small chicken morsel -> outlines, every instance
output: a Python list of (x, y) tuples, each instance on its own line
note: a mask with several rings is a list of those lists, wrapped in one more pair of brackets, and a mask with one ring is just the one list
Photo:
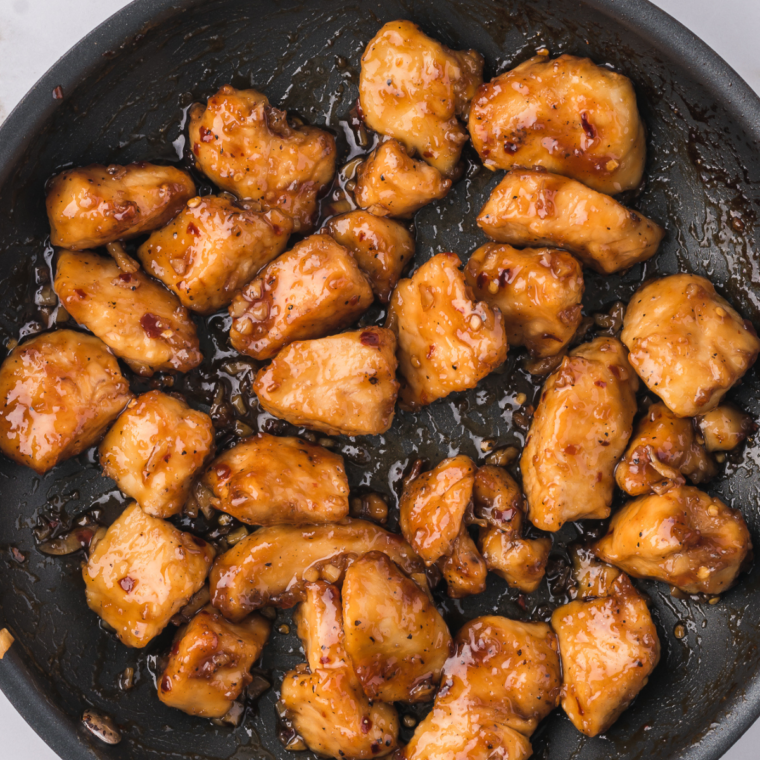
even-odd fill
[(459, 534), (453, 542), (450, 554), (439, 559), (437, 563), (443, 579), (446, 583), (448, 596), (457, 599), (482, 593), (486, 590), (488, 567), (476, 544), (471, 537), (465, 524), (461, 524)]
[(611, 195), (636, 188), (642, 180), (646, 153), (645, 132), (637, 107), (634, 89), (628, 78), (596, 64), (586, 58), (564, 55), (553, 60), (539, 55), (481, 86), (472, 102), (469, 118), (469, 129), (473, 144), (487, 168), (493, 170), (540, 166), (550, 171), (577, 179), (593, 189)]
[(296, 341), (320, 338), (339, 331), (357, 320), (372, 304), (373, 294), (367, 279), (348, 250), (327, 234), (316, 234), (305, 239), (264, 268), (232, 302), (229, 312), (233, 319), (229, 338), (234, 348), (259, 360), (271, 359), (284, 347)]
[(408, 218), (425, 205), (446, 195), (452, 184), (451, 180), (444, 178), (437, 169), (413, 158), (408, 154), (403, 145), (396, 140), (391, 139), (383, 143), (357, 168), (355, 196), (358, 205), (375, 215)]
[(203, 585), (214, 557), (214, 549), (200, 538), (180, 531), (164, 520), (147, 515), (137, 504), (132, 503), (108, 529), (103, 539), (96, 544), (83, 571), (88, 606), (112, 627), (125, 646), (143, 648), (163, 630), (170, 620)]
[(623, 270), (653, 257), (665, 233), (661, 227), (638, 212), (627, 208), (612, 198), (571, 179), (539, 170), (513, 170), (507, 174), (492, 192), (478, 217), (478, 224), (488, 236), (497, 241), (522, 247), (547, 245), (569, 250), (586, 266), (604, 275)]
[(318, 195), (331, 181), (335, 172), (336, 150), (334, 137), (328, 132), (313, 126), (292, 126), (285, 112), (270, 105), (266, 96), (252, 89), (240, 91), (226, 84), (203, 106), (197, 103), (190, 111), (189, 138), (196, 165), (219, 187), (243, 199), (259, 201), (265, 210), (277, 209), (292, 218), (295, 232), (304, 233), (312, 229), (316, 216)]
[(259, 658), (271, 631), (271, 622), (258, 613), (254, 613), (241, 622), (233, 625), (211, 607), (207, 607), (196, 614), (173, 645), (167, 664), (158, 682), (158, 697), (165, 704), (195, 716), (211, 718), (219, 718), (225, 715), (252, 679), (250, 669)]
[(422, 265), (411, 278), (402, 280), (392, 296), (386, 325), (397, 335), (399, 370), (404, 380), (400, 394), (400, 405), (406, 409), (415, 409), (429, 404), (454, 392), (470, 389), (505, 361), (508, 348), (503, 318), (498, 309), (492, 309), (486, 302), (476, 301), (460, 270), (461, 260), (454, 253), (440, 253)]
[(487, 567), (505, 580), (509, 586), (527, 593), (535, 591), (544, 575), (552, 544), (551, 539), (545, 537), (529, 539), (523, 537), (524, 500), (518, 485), (509, 473), (501, 467), (488, 465), (478, 469), (474, 485), (474, 513), (477, 521), (482, 521), (479, 536), (479, 545)]
[(77, 250), (93, 248), (148, 232), (167, 224), (196, 192), (195, 185), (189, 175), (177, 168), (141, 162), (125, 166), (113, 165), (107, 166), (99, 165), (67, 170), (52, 179), (48, 188), (46, 202), (51, 231), (51, 243), (55, 246)]
[(87, 252), (62, 251), (57, 261), (54, 289), (67, 312), (78, 322), (96, 335), (137, 374), (149, 376), (159, 371), (187, 372), (202, 362), (196, 327), (187, 311), (175, 296), (142, 272), (124, 273), (112, 259)]
[(732, 450), (742, 443), (746, 438), (757, 430), (757, 425), (751, 417), (730, 404), (723, 404), (697, 418), (697, 424), (704, 438), (705, 449), (709, 452)]
[(746, 372), (754, 363), (760, 350), (760, 342), (751, 323), (745, 320), (718, 294), (710, 281), (696, 275), (682, 273), (665, 277), (645, 285), (634, 294), (627, 307), (621, 339), (630, 350), (629, 361), (650, 390), (659, 396), (672, 412), (681, 418), (702, 415), (718, 406), (723, 396)]
[(652, 492), (659, 492), (675, 483), (683, 484), (686, 476), (692, 483), (699, 484), (712, 479), (718, 471), (715, 462), (706, 451), (693, 419), (676, 417), (662, 402), (651, 406), (637, 425), (624, 457), (617, 466), (615, 474), (617, 484), (623, 491), (635, 497)]
[(167, 518), (180, 512), (188, 499), (194, 479), (213, 455), (215, 433), (211, 419), (207, 414), (191, 408), (179, 398), (154, 390), (143, 395), (131, 403), (108, 432), (100, 447), (100, 463), (106, 475), (116, 482), (122, 492), (136, 500), (147, 514), (157, 517)]
[(401, 20), (386, 23), (368, 45), (362, 57), (359, 88), (360, 104), (366, 124), (375, 131), (398, 140), (449, 178), (455, 175), (462, 149), (467, 139), (467, 131), (457, 118), (467, 119), (471, 100), (482, 83), (483, 57), (474, 50), (454, 51), (425, 35), (417, 25), (409, 21)]
[(349, 486), (342, 457), (322, 447), (294, 437), (277, 437), (262, 432), (242, 441), (216, 458), (203, 475), (200, 485), (204, 492), (203, 498), (213, 507), (233, 516), (242, 522), (254, 525), (297, 525), (336, 522), (348, 516), (349, 507)]
[(630, 502), (613, 517), (606, 535), (593, 546), (594, 553), (601, 559), (620, 568), (633, 577), (660, 580), (689, 594), (703, 593), (716, 596), (732, 586), (744, 566), (752, 547), (751, 538), (741, 512), (691, 486), (675, 486), (664, 493), (644, 496)]
[(97, 442), (107, 428), (132, 398), (128, 383), (122, 375), (116, 359), (103, 342), (97, 338), (69, 330), (61, 330), (34, 337), (12, 350), (0, 368), (0, 449), (7, 457), (40, 473), (46, 472), (59, 463), (77, 455)]
[(254, 610), (267, 605), (290, 608), (303, 599), (303, 590), (307, 582), (321, 577), (337, 583), (351, 559), (369, 552), (379, 551), (385, 554), (408, 575), (424, 571), (424, 564), (401, 536), (389, 532), (371, 522), (348, 518), (340, 523), (304, 526), (277, 526), (261, 528), (242, 540), (218, 558), (212, 570), (210, 581), (212, 604), (230, 620), (238, 621)]
[(348, 249), (367, 278), (375, 295), (381, 303), (387, 303), (404, 270), (412, 260), (415, 250), (414, 238), (405, 226), (391, 219), (380, 217), (360, 209), (331, 218), (324, 229), (341, 245)]
[(489, 243), (477, 249), (472, 255), (465, 268), (466, 281), (477, 298), (500, 310), (503, 316), (507, 339), (510, 346), (526, 346), (533, 358), (543, 358), (556, 355), (564, 349), (573, 337), (582, 319), (581, 303), (584, 290), (584, 283), (581, 268), (572, 255), (563, 251), (544, 248), (518, 250), (509, 245)]
[(303, 426), (333, 435), (378, 435), (386, 432), (392, 424), (399, 384), (395, 378), (397, 363), (395, 355), (396, 339), (391, 330), (375, 327), (368, 328), (316, 340), (296, 342), (283, 349), (269, 365), (258, 372), (254, 385), (254, 390), (262, 407), (268, 412), (297, 426)]
[(590, 518), (601, 519), (609, 517), (614, 485), (614, 470), (631, 436), (636, 406), (637, 378), (628, 363), (624, 346), (616, 338), (600, 337), (573, 350), (545, 383), (521, 459), (521, 468), (530, 521), (539, 529), (555, 532), (566, 522)]
[(346, 571), (342, 590), (343, 604), (343, 617), (346, 622), (345, 645), (365, 693), (371, 699), (390, 703), (398, 701), (418, 702), (431, 700), (439, 682), (444, 663), (451, 653), (452, 640), (446, 623), (425, 592), (399, 569), (384, 553), (371, 552), (358, 559)]
[(569, 590), (569, 595), (574, 599), (578, 598), (585, 599), (596, 597), (605, 597), (611, 595), (613, 584), (622, 573), (619, 569), (598, 559), (594, 554), (592, 549), (586, 545), (575, 544), (570, 546), (568, 551), (572, 564), (572, 573), (574, 584)]
[(284, 250), (292, 228), (292, 220), (277, 210), (261, 212), (254, 205), (236, 201), (226, 196), (195, 196), (171, 223), (153, 234), (136, 252), (147, 272), (161, 281), (176, 294), (186, 308), (205, 315), (215, 312), (229, 304), (237, 291), (245, 285), (266, 265)]

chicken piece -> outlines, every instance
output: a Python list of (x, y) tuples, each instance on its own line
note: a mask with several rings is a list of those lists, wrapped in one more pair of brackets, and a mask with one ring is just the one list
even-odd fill
[(373, 551), (383, 552), (408, 575), (424, 571), (424, 564), (402, 537), (387, 531), (371, 522), (349, 518), (337, 524), (301, 526), (277, 526), (261, 528), (242, 540), (216, 560), (210, 578), (212, 604), (230, 620), (237, 621), (252, 611), (268, 605), (288, 608), (303, 600), (304, 585), (311, 580), (317, 580), (322, 573), (333, 582), (337, 582), (351, 558)]
[(637, 377), (627, 362), (625, 348), (615, 338), (601, 337), (574, 349), (545, 383), (521, 459), (521, 468), (530, 521), (539, 529), (555, 532), (566, 522), (582, 519), (601, 519), (609, 517), (614, 485), (614, 471), (631, 435), (636, 408)]
[(732, 450), (741, 444), (746, 438), (757, 430), (757, 426), (751, 417), (729, 404), (723, 404), (697, 418), (696, 422), (704, 438), (704, 445), (708, 452)]
[(364, 693), (345, 646), (340, 594), (335, 586), (322, 582), (307, 584), (305, 601), (296, 612), (298, 630), (308, 661), (308, 667), (301, 666), (285, 674), (278, 709), (281, 717), (303, 740), (311, 750), (321, 756), (366, 760), (387, 755), (396, 748), (399, 727), (396, 709), (391, 705), (370, 701)]
[(186, 308), (205, 315), (211, 314), (228, 305), (236, 293), (264, 267), (285, 249), (292, 227), (292, 220), (277, 210), (261, 213), (254, 205), (236, 201), (224, 196), (195, 196), (171, 223), (154, 233), (136, 252), (147, 272), (161, 281), (176, 294)]
[(448, 192), (452, 183), (450, 179), (445, 179), (437, 169), (411, 157), (397, 140), (388, 140), (375, 149), (357, 169), (356, 178), (355, 198), (358, 205), (375, 215), (410, 218), (421, 208), (431, 202), (443, 198)]
[(450, 555), (440, 558), (437, 563), (443, 578), (447, 585), (447, 595), (452, 598), (461, 598), (482, 593), (486, 590), (488, 568), (484, 559), (470, 535), (464, 523), (460, 528), (459, 534), (453, 542)]
[(469, 117), (469, 129), (473, 144), (487, 168), (492, 170), (540, 166), (550, 171), (577, 179), (597, 191), (611, 195), (636, 188), (642, 180), (646, 153), (645, 132), (637, 107), (634, 89), (628, 78), (596, 64), (589, 59), (563, 55), (553, 60), (538, 55), (481, 86), (472, 101)]
[(384, 553), (371, 552), (358, 559), (346, 571), (342, 590), (344, 619), (348, 622), (345, 635), (345, 646), (365, 694), (371, 699), (386, 702), (423, 702), (432, 699), (440, 679), (443, 666), (453, 647), (451, 635), (442, 617), (423, 590), (400, 570)]
[(204, 474), (200, 486), (207, 493), (206, 500), (214, 508), (229, 514), (244, 523), (255, 525), (298, 525), (337, 522), (349, 515), (349, 486), (342, 457), (322, 447), (294, 437), (277, 437), (264, 433), (259, 433), (240, 442), (217, 457)]
[(572, 564), (575, 587), (570, 589), (570, 597), (584, 599), (609, 596), (612, 592), (613, 585), (621, 573), (620, 569), (599, 560), (594, 554), (590, 547), (576, 544), (569, 547), (569, 553)]
[(480, 520), (479, 545), (487, 568), (501, 577), (512, 587), (527, 593), (535, 591), (544, 575), (552, 543), (550, 538), (527, 539), (523, 537), (524, 499), (516, 482), (506, 470), (498, 466), (488, 465), (479, 468), (475, 478), (473, 495), (476, 520)]
[(187, 311), (173, 294), (141, 272), (123, 273), (113, 260), (87, 252), (63, 251), (58, 258), (54, 288), (63, 306), (74, 319), (96, 335), (138, 374), (148, 376), (160, 371), (186, 372), (198, 366), (202, 360), (196, 328)]
[(231, 322), (230, 340), (234, 348), (259, 360), (271, 359), (284, 347), (298, 340), (320, 338), (339, 331), (358, 319), (372, 305), (373, 295), (369, 283), (348, 251), (325, 233), (307, 237), (266, 267), (233, 301), (230, 307)]
[(505, 361), (508, 348), (503, 318), (500, 312), (481, 301), (476, 301), (460, 269), (461, 261), (454, 253), (442, 253), (435, 256), (420, 267), (411, 278), (402, 280), (392, 295), (386, 326), (394, 331), (398, 339), (399, 370), (404, 379), (400, 393), (401, 408), (414, 410), (457, 391), (470, 389)]
[(693, 483), (698, 484), (709, 480), (717, 474), (717, 465), (701, 443), (697, 428), (691, 419), (677, 417), (661, 402), (651, 406), (638, 424), (624, 457), (617, 466), (615, 474), (616, 482), (621, 489), (632, 496), (638, 496), (653, 492), (659, 492), (674, 483), (683, 484), (685, 475)]
[(379, 217), (359, 209), (330, 219), (324, 229), (341, 245), (348, 249), (367, 278), (375, 295), (381, 303), (387, 303), (404, 270), (412, 260), (415, 250), (414, 236), (401, 224), (391, 219)]
[(165, 704), (195, 716), (217, 718), (224, 716), (252, 679), (249, 671), (260, 656), (271, 630), (271, 622), (256, 612), (237, 625), (229, 622), (209, 606), (197, 613), (173, 645), (167, 664), (159, 681), (157, 690), (159, 699)]
[(649, 578), (665, 582), (687, 593), (717, 595), (731, 587), (742, 570), (752, 548), (751, 538), (741, 512), (691, 486), (675, 486), (666, 492), (641, 497), (630, 502), (613, 517), (606, 535), (592, 547), (596, 556), (636, 578)]
[(392, 425), (399, 385), (395, 378), (397, 363), (395, 355), (396, 341), (393, 333), (385, 328), (369, 327), (363, 329), (316, 340), (296, 342), (281, 351), (270, 365), (257, 372), (254, 388), (261, 406), (268, 412), (297, 426), (303, 426), (333, 435), (378, 435), (386, 432)]
[(99, 247), (118, 240), (131, 238), (161, 227), (169, 222), (196, 193), (195, 185), (188, 174), (176, 168), (140, 162), (125, 166), (113, 165), (107, 166), (99, 165), (67, 170), (53, 178), (48, 187), (46, 201), (52, 245), (77, 250)]
[(612, 584), (607, 596), (573, 601), (556, 609), (552, 616), (552, 627), (558, 636), (563, 668), (562, 707), (579, 732), (592, 737), (608, 730), (646, 684), (660, 657), (660, 642), (646, 602), (623, 573)]
[(492, 192), (478, 217), (478, 225), (492, 239), (517, 246), (554, 246), (571, 252), (586, 266), (604, 275), (627, 269), (654, 256), (665, 233), (661, 227), (638, 212), (627, 208), (612, 198), (571, 179), (539, 170), (513, 170), (507, 174)]
[(645, 285), (633, 295), (626, 311), (621, 339), (630, 351), (629, 361), (649, 389), (658, 395), (671, 411), (681, 418), (702, 415), (718, 406), (723, 396), (745, 373), (754, 363), (760, 350), (760, 342), (751, 323), (744, 319), (718, 294), (710, 280), (694, 275), (682, 273), (665, 277)]
[(108, 529), (104, 537), (95, 546), (83, 571), (88, 606), (114, 629), (118, 637), (127, 647), (143, 648), (163, 630), (170, 620), (203, 585), (214, 557), (214, 549), (202, 539), (180, 531), (164, 520), (147, 515), (137, 504), (132, 502)]
[(453, 51), (423, 33), (417, 25), (409, 21), (402, 20), (386, 23), (368, 45), (362, 57), (359, 88), (360, 104), (367, 126), (377, 132), (397, 139), (411, 151), (415, 151), (426, 161), (447, 177), (455, 176), (462, 149), (467, 140), (467, 131), (457, 118), (467, 119), (471, 100), (482, 83), (483, 57), (475, 50)]
[(197, 167), (219, 187), (245, 199), (259, 201), (265, 210), (277, 209), (292, 218), (295, 233), (307, 233), (313, 228), (317, 212), (317, 196), (332, 180), (335, 171), (336, 149), (334, 137), (327, 131), (311, 126), (292, 126), (285, 112), (270, 105), (266, 96), (252, 89), (242, 91), (225, 84), (204, 106), (197, 104), (189, 111), (189, 140)]
[(131, 403), (108, 432), (100, 447), (100, 463), (105, 475), (115, 481), (121, 491), (136, 500), (147, 514), (157, 517), (167, 518), (180, 512), (188, 499), (194, 479), (213, 455), (215, 433), (211, 418), (205, 413), (192, 409), (181, 399), (154, 390), (143, 395)]
[(498, 309), (502, 314), (508, 343), (512, 346), (526, 346), (533, 358), (543, 358), (556, 355), (566, 347), (574, 335), (582, 319), (581, 303), (584, 290), (584, 283), (580, 265), (568, 252), (543, 248), (518, 250), (510, 246), (490, 243), (477, 249), (472, 255), (465, 269), (466, 280), (475, 297)]
[(69, 330), (60, 330), (34, 337), (12, 350), (0, 368), (0, 397), (4, 400), (0, 409), (0, 449), (7, 457), (42, 474), (60, 462), (77, 455), (97, 442), (106, 429), (132, 398), (128, 383), (122, 376), (116, 359), (100, 339)]

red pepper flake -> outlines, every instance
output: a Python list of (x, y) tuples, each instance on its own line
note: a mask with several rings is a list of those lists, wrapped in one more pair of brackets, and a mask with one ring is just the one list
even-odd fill
[(194, 143), (192, 148), (193, 152), (196, 156), (199, 155), (200, 149), (200, 144), (198, 143)]
[(370, 331), (363, 331), (360, 336), (360, 341), (362, 345), (369, 346), (379, 346), (380, 342), (380, 337), (376, 332)]
[(203, 126), (199, 127), (199, 134), (202, 142), (207, 143), (212, 142), (215, 138), (213, 132), (207, 128)]
[(361, 724), (361, 730), (363, 734), (368, 734), (372, 726), (372, 723), (370, 719), (363, 716)]
[(478, 276), (476, 284), (479, 289), (482, 290), (486, 289), (488, 285), (490, 280), (489, 276), (487, 272), (481, 272)]
[(170, 692), (172, 689), (172, 683), (171, 679), (168, 675), (163, 677), (161, 683), (161, 687), (162, 691), (166, 692)]
[(75, 289), (74, 292), (78, 299), (82, 300), (88, 297), (84, 290), (79, 289)]
[(204, 540), (197, 537), (193, 536), (192, 540), (197, 546), (201, 548), (206, 548), (207, 544)]
[(137, 584), (137, 581), (129, 576), (126, 576), (118, 581), (119, 584), (123, 591), (128, 594), (131, 593)]
[(200, 231), (197, 226), (193, 223), (192, 222), (188, 224), (187, 228), (187, 232), (197, 237), (200, 236)]
[(519, 594), (517, 598), (517, 603), (519, 607), (523, 610), (525, 610), (527, 606), (526, 603), (526, 599), (524, 595), (523, 594)]
[(148, 337), (152, 339), (159, 338), (163, 330), (160, 319), (155, 315), (147, 312), (140, 320), (140, 323)]
[(589, 140), (593, 140), (596, 138), (597, 134), (596, 128), (590, 122), (588, 118), (588, 113), (584, 111), (580, 113), (581, 123), (584, 131), (586, 135)]
[(132, 274), (128, 273), (121, 273), (118, 277), (119, 281), (123, 282), (124, 283), (129, 283), (133, 280)]
[(82, 529), (77, 534), (77, 538), (82, 548), (88, 549), (94, 535), (93, 531), (89, 529)]
[(601, 388), (606, 388), (606, 382), (601, 380), (597, 380), (596, 382), (595, 380), (595, 385)]
[(113, 216), (118, 222), (128, 221), (136, 217), (137, 213), (137, 206), (132, 202), (127, 202), (113, 211)]
[(53, 99), (60, 100), (64, 98), (64, 92), (62, 86), (58, 85), (53, 89), (52, 94)]
[(507, 154), (514, 155), (519, 149), (519, 144), (511, 141), (506, 141), (504, 144), (504, 149)]

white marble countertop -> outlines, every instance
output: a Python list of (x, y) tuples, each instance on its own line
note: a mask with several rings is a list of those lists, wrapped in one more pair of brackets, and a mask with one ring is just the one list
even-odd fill
[[(128, 4), (127, 0), (0, 0), (0, 123), (26, 92), (49, 67), (84, 35), (120, 8)], [(653, 0), (656, 4), (681, 21), (717, 51), (756, 91), (760, 93), (760, 58), (757, 54), (757, 38), (760, 33), (760, 1), (753, 0)], [(0, 755), (21, 760), (57, 760), (57, 756), (37, 737), (0, 692), (0, 731), (4, 748)], [(724, 760), (756, 760), (760, 755), (760, 721), (724, 756)]]

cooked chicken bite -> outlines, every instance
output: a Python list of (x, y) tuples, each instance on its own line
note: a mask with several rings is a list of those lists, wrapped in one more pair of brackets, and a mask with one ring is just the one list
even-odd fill
[(746, 438), (757, 430), (757, 426), (751, 416), (746, 414), (729, 404), (723, 404), (697, 418), (697, 424), (704, 438), (704, 445), (708, 452), (732, 450), (742, 443)]
[(149, 376), (158, 371), (186, 372), (199, 365), (202, 360), (196, 328), (187, 311), (173, 294), (140, 271), (131, 274), (122, 272), (113, 260), (87, 252), (62, 251), (57, 261), (54, 288), (66, 311), (78, 322), (100, 338), (138, 374)]
[(594, 552), (601, 559), (620, 568), (633, 577), (660, 580), (687, 593), (720, 594), (732, 586), (741, 571), (752, 548), (751, 538), (741, 512), (691, 486), (675, 486), (664, 493), (640, 497), (630, 502), (613, 517), (607, 534), (594, 545)]
[(614, 486), (614, 468), (625, 449), (632, 431), (638, 381), (626, 358), (625, 348), (614, 338), (601, 337), (574, 349), (545, 383), (521, 459), (521, 468), (530, 521), (538, 528), (553, 532), (559, 530), (565, 522), (590, 518), (601, 519), (609, 516)]
[(203, 585), (214, 557), (214, 549), (202, 539), (178, 530), (166, 521), (148, 515), (136, 504), (132, 503), (108, 529), (103, 539), (96, 544), (83, 571), (88, 606), (114, 629), (121, 642), (130, 647), (143, 648), (163, 630), (170, 620)]
[(484, 559), (464, 524), (462, 524), (458, 535), (452, 544), (451, 553), (439, 559), (437, 563), (443, 578), (447, 585), (447, 595), (452, 598), (461, 598), (482, 593), (486, 590), (488, 568)]
[(173, 645), (167, 664), (158, 682), (158, 698), (165, 704), (195, 716), (217, 718), (224, 716), (252, 679), (249, 671), (260, 656), (271, 630), (271, 622), (256, 612), (237, 624), (232, 624), (210, 606), (196, 614)]
[(724, 395), (754, 363), (760, 350), (760, 342), (751, 323), (745, 320), (718, 294), (710, 281), (695, 275), (682, 273), (665, 277), (645, 285), (634, 294), (627, 308), (621, 339), (630, 350), (629, 361), (646, 385), (679, 417), (702, 415), (716, 407)]
[(578, 257), (583, 264), (603, 274), (609, 274), (622, 270), (653, 257), (665, 233), (661, 227), (638, 212), (627, 208), (612, 198), (571, 179), (539, 170), (513, 170), (507, 174), (492, 192), (478, 217), (478, 224), (491, 239), (521, 247), (546, 245), (566, 249)]
[(123, 377), (115, 357), (100, 339), (69, 330), (60, 330), (34, 337), (12, 350), (0, 368), (0, 397), (4, 400), (0, 409), (0, 449), (7, 457), (40, 473), (46, 472), (60, 462), (77, 455), (94, 444), (132, 398), (128, 383)]
[(470, 102), (482, 81), (483, 57), (474, 50), (453, 51), (423, 33), (417, 25), (409, 21), (402, 20), (386, 23), (369, 43), (362, 57), (359, 88), (361, 108), (367, 125), (377, 132), (397, 139), (446, 176), (453, 177), (468, 133), (456, 117), (465, 119), (469, 111)]
[(504, 362), (508, 349), (502, 313), (483, 302), (475, 300), (462, 272), (460, 259), (454, 253), (440, 253), (422, 265), (411, 278), (402, 280), (392, 296), (386, 325), (397, 335), (399, 369), (404, 381), (401, 388), (400, 401), (402, 408), (413, 409), (426, 405), (453, 392), (474, 388), (479, 381)]
[(237, 350), (259, 360), (271, 359), (283, 347), (295, 341), (319, 338), (341, 330), (357, 320), (372, 304), (373, 294), (366, 278), (349, 252), (326, 233), (310, 236), (268, 265), (231, 303), (230, 312), (233, 319), (230, 334), (231, 343)]
[(563, 55), (553, 60), (538, 55), (481, 86), (472, 102), (469, 118), (469, 129), (473, 144), (488, 169), (541, 166), (550, 171), (571, 177), (598, 191), (612, 195), (638, 187), (643, 175), (646, 149), (644, 127), (639, 115), (634, 89), (628, 78), (596, 64), (589, 59)]
[(178, 214), (188, 199), (195, 195), (195, 186), (189, 175), (177, 168), (141, 162), (125, 166), (113, 165), (107, 166), (99, 165), (67, 170), (53, 178), (48, 186), (46, 202), (51, 231), (51, 243), (56, 246), (77, 250), (99, 247), (118, 240), (130, 238), (161, 227)]
[(583, 599), (609, 596), (612, 592), (614, 582), (622, 574), (619, 569), (598, 559), (589, 546), (576, 544), (569, 547), (568, 551), (572, 564), (572, 574), (575, 585), (568, 590), (572, 599), (579, 598)]
[(293, 424), (335, 435), (375, 435), (385, 433), (392, 424), (399, 384), (396, 380), (395, 336), (389, 329), (369, 327), (363, 329), (316, 340), (293, 343), (278, 354), (269, 366), (260, 370), (253, 386), (261, 405), (266, 411)]

